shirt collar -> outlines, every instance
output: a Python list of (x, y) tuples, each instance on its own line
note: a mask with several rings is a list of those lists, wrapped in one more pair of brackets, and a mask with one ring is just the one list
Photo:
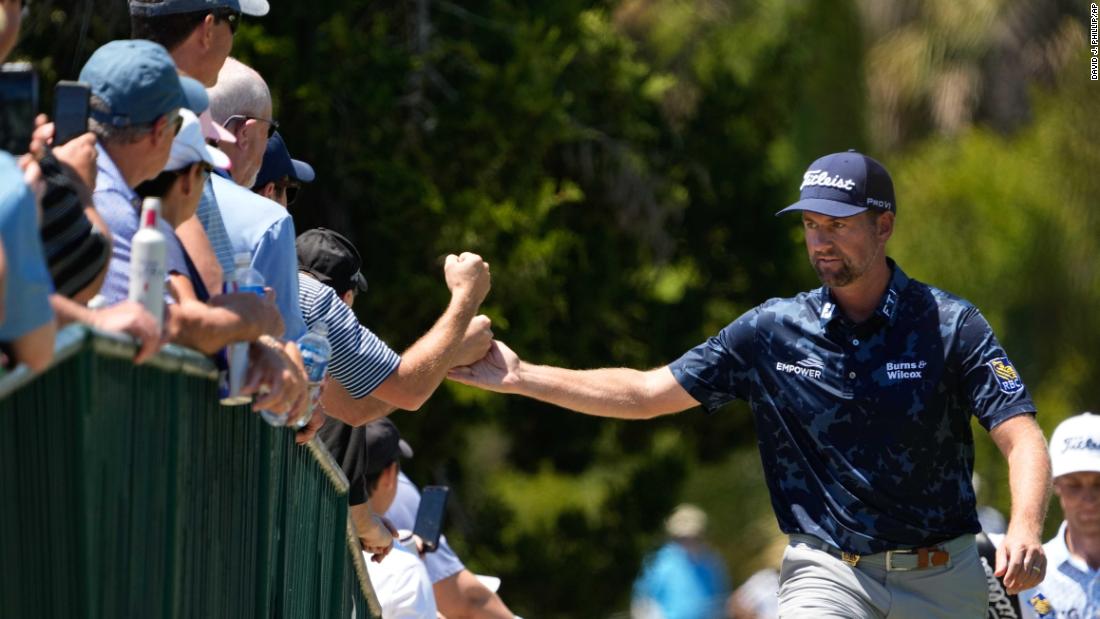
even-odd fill
[(1088, 575), (1097, 574), (1084, 561), (1072, 555), (1066, 543), (1067, 521), (1063, 521), (1055, 538), (1044, 547), (1047, 557), (1048, 565), (1052, 566), (1056, 569), (1061, 569), (1064, 563), (1083, 574)]
[(122, 174), (105, 149), (97, 141), (96, 146), (97, 152), (97, 166), (96, 191), (114, 191), (119, 193), (134, 206), (140, 209), (141, 205), (141, 198), (126, 182)]
[[(887, 263), (891, 271), (891, 277), (887, 288), (882, 297), (876, 310), (875, 316), (885, 320), (892, 326), (895, 322), (898, 311), (898, 304), (902, 293), (908, 285), (910, 279), (892, 258), (886, 257)], [(828, 286), (822, 286), (820, 290), (821, 300), (821, 307), (819, 311), (819, 316), (822, 326), (841, 316)]]

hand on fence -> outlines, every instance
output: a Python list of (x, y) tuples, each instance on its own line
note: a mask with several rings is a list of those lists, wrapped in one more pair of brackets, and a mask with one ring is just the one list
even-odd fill
[(140, 347), (134, 360), (139, 365), (154, 355), (167, 341), (166, 335), (158, 331), (156, 321), (152, 315), (140, 303), (127, 300), (108, 307), (96, 310), (91, 315), (90, 324), (99, 329), (127, 334), (135, 338), (138, 342)]
[[(303, 414), (308, 403), (308, 384), (296, 345), (289, 343), (284, 345), (269, 336), (264, 336), (253, 342), (250, 348), (250, 362), (242, 394), (258, 394), (253, 404), (253, 411), (267, 410), (280, 414), (288, 414), (287, 423), (291, 424)], [(292, 351), (298, 357), (296, 362), (288, 353)]]

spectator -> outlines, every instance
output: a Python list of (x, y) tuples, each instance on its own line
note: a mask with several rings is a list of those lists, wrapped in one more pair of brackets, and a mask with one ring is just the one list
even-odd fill
[[(1037, 593), (1042, 593), (1057, 618), (1094, 617), (1100, 615), (1100, 507), (1100, 415), (1086, 412), (1067, 419), (1057, 426), (1051, 438), (1049, 447), (1051, 460), (1054, 491), (1058, 498), (1064, 517), (1056, 535), (1043, 546), (1049, 563), (1045, 579), (1034, 589), (1021, 594), (1022, 600), (1029, 600)], [(1021, 604), (1025, 611), (1024, 616), (1033, 616), (1031, 605)], [(1036, 605), (1034, 610), (1047, 610)]]
[[(172, 56), (179, 71), (200, 81), (207, 87), (213, 87), (231, 49), (235, 32), (242, 12), (254, 16), (263, 16), (270, 10), (266, 0), (210, 0), (199, 2), (192, 0), (131, 0), (130, 5), (132, 37), (152, 40), (164, 46)], [(234, 269), (233, 252), (221, 215), (213, 198), (212, 188), (208, 182), (196, 218), (186, 222), (177, 229), (181, 241), (191, 254), (208, 289), (214, 295), (221, 290), (223, 271), (230, 272)], [(204, 135), (219, 141), (234, 141), (233, 135), (212, 122), (208, 111), (199, 115), (204, 122)]]
[(490, 286), (489, 266), (480, 257), (469, 253), (448, 256), (444, 270), (446, 282), (452, 293), (451, 303), (433, 327), (399, 357), (367, 328), (359, 323), (351, 309), (356, 291), (366, 291), (366, 281), (360, 272), (361, 260), (358, 252), (348, 239), (331, 230), (320, 228), (304, 232), (297, 241), (300, 301), (308, 325), (324, 320), (328, 325), (333, 352), (328, 373), (335, 380), (324, 390), (323, 403), (328, 413), (349, 424), (360, 425), (389, 413), (394, 407), (410, 410), (417, 410), (442, 382), (449, 368), (470, 362), (487, 350), (492, 337), (489, 318), (475, 315)]
[(213, 197), (222, 216), (234, 253), (246, 252), (252, 256), (252, 265), (276, 292), (276, 299), (286, 327), (286, 337), (294, 341), (306, 332), (298, 302), (297, 267), (294, 250), (295, 227), (288, 213), (276, 203), (249, 191), (258, 173), (269, 135), (276, 125), (271, 118), (271, 99), (266, 83), (254, 70), (230, 58), (220, 71), (217, 85), (209, 90), (211, 112), (215, 120), (233, 132), (237, 143), (221, 145), (232, 161), (232, 178), (215, 174), (212, 178)]
[(312, 182), (316, 176), (311, 165), (303, 161), (292, 159), (280, 134), (276, 130), (268, 141), (259, 173), (252, 189), (256, 193), (276, 202), (286, 208), (295, 202), (302, 183)]
[[(173, 235), (169, 235), (170, 245), (177, 246), (186, 267), (186, 271), (170, 273), (169, 278), (177, 302), (171, 309), (167, 326), (172, 340), (210, 354), (233, 342), (254, 340), (265, 334), (276, 336), (282, 335), (282, 321), (277, 309), (269, 299), (246, 293), (226, 294), (212, 299), (187, 252)], [(184, 122), (172, 145), (171, 155), (165, 170), (155, 178), (138, 186), (136, 192), (143, 197), (156, 197), (162, 199), (162, 217), (172, 229), (193, 217), (206, 179), (213, 169), (225, 169), (229, 164), (228, 157), (220, 150), (205, 144), (197, 117), (184, 109)]]
[[(101, 293), (109, 304), (127, 298), (129, 280), (130, 242), (137, 229), (141, 200), (133, 187), (158, 175), (167, 163), (174, 137), (184, 121), (179, 109), (190, 106), (201, 109), (206, 103), (206, 94), (199, 83), (189, 78), (178, 76), (170, 57), (161, 45), (147, 41), (132, 40), (111, 42), (98, 49), (81, 70), (80, 79), (91, 86), (91, 96), (89, 126), (98, 138), (97, 181), (93, 198), (96, 208), (107, 222), (114, 236), (113, 254), (109, 272)], [(169, 243), (168, 271), (187, 272), (178, 245)], [(172, 230), (161, 220), (162, 231), (171, 236)]]
[[(343, 469), (350, 482), (349, 504), (361, 506), (364, 499), (373, 514), (385, 513), (393, 502), (397, 491), (400, 456), (411, 457), (411, 448), (402, 440), (396, 427), (387, 419), (381, 419), (354, 430), (351, 434), (329, 433), (323, 427), (319, 435)], [(437, 610), (431, 583), (425, 567), (414, 551), (394, 543), (393, 550), (382, 561), (367, 561), (369, 577), (382, 608), (382, 619), (435, 619)]]
[[(514, 616), (498, 595), (479, 580), (477, 576), (468, 570), (449, 545), (445, 535), (441, 535), (437, 550), (421, 555), (430, 580), (438, 611), (448, 619), (510, 619)], [(403, 471), (399, 471), (395, 499), (384, 515), (399, 530), (413, 530), (420, 503), (420, 491)]]
[(648, 559), (634, 587), (634, 600), (635, 616), (665, 619), (709, 619), (721, 617), (729, 586), (726, 570), (721, 559), (704, 541), (707, 519), (705, 512), (694, 505), (680, 504), (666, 522), (666, 531), (671, 539)]
[[(33, 194), (25, 181), (25, 172), (10, 154), (0, 151), (0, 344), (11, 363), (24, 363), (34, 371), (42, 371), (52, 359), (56, 328), (49, 302), (51, 284), (38, 231), (38, 216)], [(10, 53), (18, 38), (21, 17), (22, 3), (17, 0), (0, 0), (0, 62)], [(26, 164), (33, 178), (38, 168)]]

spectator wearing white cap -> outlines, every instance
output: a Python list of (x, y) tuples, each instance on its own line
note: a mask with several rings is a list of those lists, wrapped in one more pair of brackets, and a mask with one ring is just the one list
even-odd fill
[[(250, 376), (272, 387), (272, 393), (255, 404), (259, 409), (273, 403), (273, 410), (300, 410), (303, 403), (304, 385), (295, 382), (293, 372), (286, 381), (281, 374), (293, 364), (277, 342), (265, 340), (264, 335), (281, 335), (283, 324), (278, 310), (268, 298), (246, 293), (226, 294), (211, 298), (186, 250), (181, 246), (173, 231), (166, 231), (170, 254), (180, 257), (174, 266), (169, 266), (169, 286), (173, 303), (166, 305), (166, 331), (170, 341), (212, 354), (232, 342), (253, 341), (251, 356), (261, 361), (250, 365)], [(162, 200), (162, 219), (170, 229), (193, 217), (206, 180), (214, 169), (225, 169), (230, 163), (224, 152), (205, 143), (198, 118), (188, 110), (181, 110), (182, 126), (172, 145), (169, 159), (161, 175), (136, 187), (137, 193), (143, 197), (156, 197)]]
[(1054, 431), (1049, 444), (1054, 489), (1065, 517), (1055, 537), (1043, 545), (1049, 566), (1044, 580), (1033, 590), (1020, 595), (1028, 600), (1037, 592), (1043, 594), (1058, 618), (1090, 618), (1100, 616), (1100, 415), (1086, 412), (1064, 420)]

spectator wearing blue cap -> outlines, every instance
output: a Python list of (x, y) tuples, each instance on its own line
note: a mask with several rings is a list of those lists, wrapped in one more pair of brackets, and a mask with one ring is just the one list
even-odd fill
[(823, 286), (788, 298), (771, 299), (736, 318), (719, 332), (666, 366), (646, 371), (618, 368), (578, 371), (527, 363), (501, 342), (495, 342), (485, 360), (451, 372), (453, 379), (495, 391), (525, 395), (590, 415), (641, 420), (702, 406), (711, 413), (734, 399), (746, 400), (753, 411), (766, 479), (779, 528), (790, 536), (780, 574), (778, 605), (782, 618), (986, 617), (989, 591), (974, 540), (980, 529), (971, 477), (975, 446), (970, 422), (977, 420), (1007, 460), (1013, 511), (996, 559), (996, 571), (1010, 595), (1042, 582), (1047, 565), (1040, 539), (1051, 482), (1050, 462), (1031, 398), (1021, 378), (981, 312), (972, 303), (909, 277), (885, 252), (895, 228), (897, 207), (892, 180), (880, 162), (851, 150), (827, 155), (813, 162), (801, 178), (801, 200), (782, 211), (799, 214), (809, 261)]
[[(100, 293), (108, 304), (126, 300), (128, 291), (131, 238), (138, 228), (141, 200), (133, 188), (142, 182), (157, 177), (168, 161), (173, 140), (184, 120), (180, 113), (181, 108), (202, 109), (209, 103), (205, 91), (196, 80), (178, 75), (168, 52), (157, 43), (141, 40), (112, 41), (94, 52), (80, 72), (80, 80), (89, 84), (91, 91), (89, 126), (98, 138), (97, 177), (93, 200), (97, 209), (112, 231), (114, 242), (109, 272)], [(169, 244), (167, 269), (181, 271), (186, 268), (178, 245)]]
[(211, 113), (215, 120), (234, 133), (236, 143), (220, 145), (232, 161), (230, 176), (215, 174), (211, 179), (212, 197), (223, 220), (235, 253), (247, 253), (252, 256), (251, 266), (262, 274), (267, 284), (275, 290), (277, 302), (286, 327), (286, 339), (296, 340), (306, 332), (298, 300), (297, 264), (294, 251), (295, 231), (293, 221), (285, 208), (274, 202), (249, 191), (259, 172), (269, 138), (277, 125), (271, 117), (272, 107), (270, 92), (262, 77), (252, 69), (230, 57), (225, 63), (214, 88), (209, 89)]
[(252, 188), (254, 192), (278, 203), (286, 209), (295, 202), (302, 183), (312, 182), (315, 177), (314, 169), (308, 163), (292, 158), (281, 135), (276, 130), (269, 140), (264, 154), (261, 167)]
[[(0, 151), (0, 343), (10, 362), (24, 363), (33, 370), (38, 371), (45, 368), (52, 358), (56, 328), (49, 302), (52, 287), (38, 231), (38, 214), (33, 194), (25, 181), (24, 171), (10, 154)], [(17, 41), (21, 17), (21, 2), (2, 0), (0, 4), (0, 60), (6, 57)], [(36, 164), (28, 167), (32, 176), (39, 174)]]

